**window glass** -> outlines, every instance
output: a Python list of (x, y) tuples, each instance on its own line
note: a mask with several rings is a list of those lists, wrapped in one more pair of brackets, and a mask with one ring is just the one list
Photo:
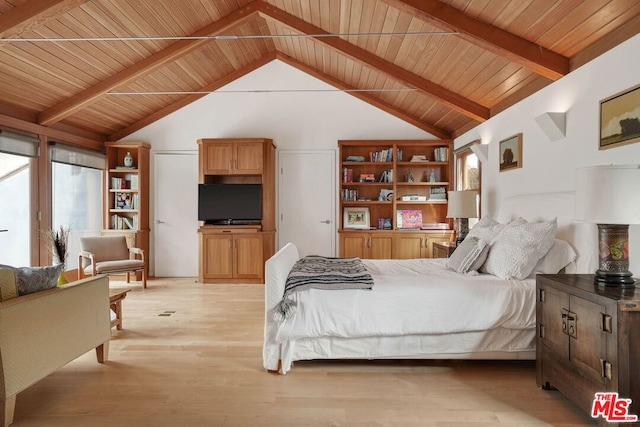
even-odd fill
[(71, 270), (77, 268), (77, 255), (80, 250), (80, 238), (86, 236), (99, 236), (102, 226), (101, 222), (102, 214), (102, 178), (103, 174), (101, 170), (86, 167), (52, 162), (52, 202), (53, 214), (52, 223), (55, 230), (61, 227), (70, 228), (68, 247), (68, 257), (66, 261), (65, 270)]
[(7, 230), (0, 233), (0, 264), (4, 264), (16, 266), (31, 266), (30, 245), (31, 238), (30, 221), (31, 206), (30, 189), (31, 174), (30, 170), (31, 158), (23, 156), (3, 153), (0, 152), (0, 230)]

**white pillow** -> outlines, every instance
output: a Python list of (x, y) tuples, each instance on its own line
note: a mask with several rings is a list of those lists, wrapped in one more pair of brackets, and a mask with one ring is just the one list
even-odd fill
[(486, 241), (473, 237), (468, 237), (459, 245), (458, 245), (447, 261), (447, 267), (455, 271), (460, 274), (464, 274), (476, 272), (481, 265), (485, 262), (489, 248)]
[(491, 274), (503, 279), (525, 279), (530, 275), (537, 263), (550, 249), (554, 242), (554, 238), (557, 230), (557, 219), (549, 221), (536, 223), (511, 223), (500, 232), (490, 244), (490, 248), (486, 263), (482, 266), (481, 271)]
[(577, 255), (573, 248), (567, 241), (555, 238), (550, 250), (537, 263), (533, 270), (532, 275), (539, 274), (556, 274), (576, 259)]
[(482, 217), (470, 230), (465, 239), (474, 238), (488, 242), (490, 242), (507, 224), (502, 224), (492, 219), (487, 217)]

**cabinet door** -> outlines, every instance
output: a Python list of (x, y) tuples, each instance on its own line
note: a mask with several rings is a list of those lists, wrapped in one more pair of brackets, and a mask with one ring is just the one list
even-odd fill
[(341, 236), (340, 251), (343, 257), (354, 257), (367, 258), (367, 250), (369, 234), (361, 233), (342, 233)]
[(261, 233), (254, 233), (256, 234), (236, 235), (234, 237), (234, 278), (263, 278), (263, 242)]
[(585, 374), (586, 374), (594, 380), (604, 383), (606, 382), (602, 375), (602, 361), (607, 359), (606, 354), (606, 350), (607, 332), (603, 332), (603, 314), (606, 314), (606, 307), (600, 304), (577, 297), (571, 295), (570, 300), (570, 310), (575, 317), (575, 337), (570, 337), (569, 343), (570, 360)]
[[(562, 331), (568, 327), (566, 325), (567, 319), (562, 316), (563, 312), (569, 309), (569, 296), (565, 293), (549, 287), (544, 287), (544, 301), (541, 305), (542, 309), (542, 319), (537, 321), (544, 327), (544, 335), (542, 339), (544, 344), (559, 355), (564, 359), (569, 359), (569, 341), (568, 336)], [(563, 328), (563, 321), (565, 325)]]
[(392, 259), (392, 254), (393, 238), (387, 235), (383, 236), (370, 235), (369, 240), (369, 249), (367, 258), (372, 259)]
[(203, 245), (202, 252), (203, 262), (203, 279), (226, 278), (233, 278), (233, 235), (229, 234), (208, 234), (203, 236)]
[(235, 144), (234, 174), (261, 174), (263, 167), (263, 143), (245, 143), (239, 142)]
[(412, 234), (395, 235), (394, 240), (394, 259), (410, 259), (421, 258), (425, 256), (425, 237), (421, 234), (410, 233)]
[(222, 175), (227, 175), (232, 173), (233, 166), (233, 157), (234, 143), (217, 143), (208, 143), (203, 145), (203, 174)]

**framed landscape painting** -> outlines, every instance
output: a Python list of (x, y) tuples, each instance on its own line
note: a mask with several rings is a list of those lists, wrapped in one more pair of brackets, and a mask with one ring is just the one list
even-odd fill
[(600, 128), (599, 149), (605, 149), (640, 141), (640, 85), (639, 85), (600, 101)]

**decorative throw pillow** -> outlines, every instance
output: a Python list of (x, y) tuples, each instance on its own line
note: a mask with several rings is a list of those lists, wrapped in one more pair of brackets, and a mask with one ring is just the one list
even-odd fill
[(535, 223), (510, 224), (501, 231), (490, 244), (490, 248), (486, 263), (482, 266), (481, 271), (491, 274), (503, 279), (517, 279), (521, 280), (529, 276), (538, 262), (550, 249), (553, 244), (557, 228), (557, 219), (550, 221)]
[(475, 237), (488, 243), (490, 243), (505, 227), (517, 224), (526, 223), (525, 219), (519, 218), (515, 219), (509, 223), (500, 223), (488, 217), (484, 217), (475, 225), (471, 229), (467, 235), (467, 238), (471, 237)]
[(14, 298), (18, 296), (15, 274), (12, 268), (0, 267), (0, 302), (5, 301), (9, 299)]
[(61, 263), (55, 266), (35, 267), (19, 267), (1, 266), (3, 267), (12, 269), (15, 275), (17, 288), (19, 296), (25, 295), (57, 287), (57, 281), (65, 265)]
[(461, 274), (476, 272), (485, 261), (489, 250), (489, 247), (485, 240), (479, 239), (475, 237), (467, 238), (459, 245), (458, 245), (447, 261), (448, 268), (452, 269)]
[(577, 255), (573, 248), (567, 241), (555, 238), (550, 250), (538, 262), (532, 271), (532, 275), (537, 274), (556, 274), (576, 259)]

